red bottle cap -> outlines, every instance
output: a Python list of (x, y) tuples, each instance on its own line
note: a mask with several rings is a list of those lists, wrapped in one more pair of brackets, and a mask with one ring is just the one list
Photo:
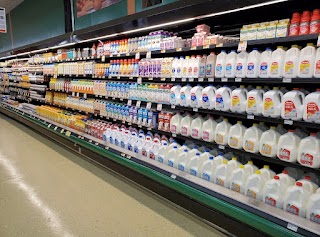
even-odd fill
[(279, 176), (275, 175), (277, 176), (274, 176), (274, 179), (279, 180), (280, 179)]
[(298, 186), (302, 187), (302, 183), (300, 182), (296, 182), (296, 186)]
[(303, 178), (306, 180), (311, 180), (311, 177), (307, 175)]
[(288, 174), (288, 171), (287, 170), (283, 170), (282, 173), (284, 174)]

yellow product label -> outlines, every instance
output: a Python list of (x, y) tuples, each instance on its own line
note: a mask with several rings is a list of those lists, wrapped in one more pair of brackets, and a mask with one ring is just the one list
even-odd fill
[(279, 70), (279, 63), (277, 62), (272, 62), (271, 67), (271, 74), (277, 74)]
[(257, 193), (253, 191), (249, 189), (248, 188), (246, 195), (248, 196), (256, 199), (257, 194), (255, 194)]
[(261, 154), (266, 155), (271, 155), (272, 147), (268, 144), (263, 144), (261, 152)]
[(270, 98), (266, 98), (264, 101), (264, 110), (267, 111), (274, 107), (274, 104), (272, 99)]
[(238, 184), (234, 183), (232, 183), (231, 186), (231, 190), (238, 192), (240, 192), (240, 186)]
[(253, 97), (250, 96), (247, 101), (248, 107), (250, 109), (255, 107), (256, 105), (256, 99), (257, 98)]
[(230, 140), (230, 144), (228, 144), (232, 147), (238, 147), (238, 138), (234, 137), (231, 137)]
[(248, 151), (253, 152), (254, 146), (254, 142), (247, 140), (245, 141), (244, 150)]
[(301, 62), (300, 65), (300, 70), (301, 74), (309, 74), (310, 70), (310, 61), (306, 60), (305, 60)]
[(294, 63), (291, 61), (287, 61), (285, 64), (285, 74), (292, 74), (294, 69)]
[(224, 186), (224, 180), (220, 179), (222, 178), (217, 178), (216, 180), (216, 184), (222, 186)]
[(216, 143), (221, 144), (223, 143), (223, 136), (220, 134), (216, 134)]
[(237, 96), (233, 96), (232, 99), (232, 107), (238, 107), (236, 106), (240, 105), (240, 98)]

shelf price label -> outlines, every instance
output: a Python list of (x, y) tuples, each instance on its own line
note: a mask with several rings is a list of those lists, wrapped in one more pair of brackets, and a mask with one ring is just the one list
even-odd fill
[(151, 101), (150, 103), (149, 101), (146, 106), (147, 109), (151, 109), (152, 105)]
[(221, 78), (221, 82), (228, 82), (228, 78)]
[(194, 78), (189, 78), (189, 82), (193, 82), (194, 80)]
[(70, 131), (66, 131), (65, 135), (68, 137), (70, 137), (71, 133)]
[(136, 107), (139, 108), (140, 108), (141, 104), (141, 101), (137, 101), (136, 103)]
[(128, 100), (127, 105), (130, 106), (132, 105), (132, 100)]
[(293, 120), (284, 120), (284, 124), (289, 125), (293, 125)]
[(236, 51), (241, 52), (245, 52), (247, 48), (247, 41), (240, 41), (238, 45), (238, 50)]
[(157, 111), (161, 111), (162, 109), (162, 104), (157, 104)]
[(142, 78), (140, 77), (137, 78), (137, 83), (140, 84), (142, 84)]
[(140, 59), (140, 52), (137, 52), (135, 55), (135, 59)]
[(178, 52), (182, 51), (182, 48), (176, 48), (177, 53)]
[(208, 82), (214, 82), (214, 78), (208, 78)]
[(320, 47), (320, 35), (319, 33), (317, 43), (317, 47)]
[(242, 82), (242, 78), (235, 78), (235, 82)]
[(292, 81), (292, 79), (290, 78), (283, 78), (283, 83), (291, 83)]
[(64, 129), (63, 128), (60, 132), (62, 135), (64, 133)]
[(146, 58), (149, 59), (151, 59), (151, 51), (148, 51), (146, 54)]
[(200, 82), (203, 82), (204, 80), (204, 78), (198, 78), (199, 83)]

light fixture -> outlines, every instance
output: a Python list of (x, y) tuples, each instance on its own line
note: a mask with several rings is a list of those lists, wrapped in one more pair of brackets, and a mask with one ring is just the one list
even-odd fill
[(113, 34), (107, 35), (99, 37), (93, 38), (88, 39), (79, 41), (78, 43), (82, 43), (94, 41), (100, 40), (108, 38), (117, 36), (118, 34), (119, 36), (119, 33), (115, 33)]
[(18, 56), (29, 55), (30, 54), (30, 50), (29, 52), (27, 52), (16, 54), (16, 56)]
[(51, 47), (48, 48), (50, 49), (56, 49), (65, 47), (74, 45), (77, 43), (73, 42), (72, 43), (62, 44), (64, 45), (59, 45)]
[(37, 53), (49, 50), (51, 48), (42, 48), (44, 49), (40, 49), (31, 51), (31, 53)]

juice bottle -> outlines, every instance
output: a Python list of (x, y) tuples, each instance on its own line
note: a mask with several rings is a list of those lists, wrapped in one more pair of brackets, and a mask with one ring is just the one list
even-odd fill
[(320, 32), (320, 9), (314, 9), (312, 15), (310, 23), (310, 34), (319, 34)]
[(303, 35), (311, 33), (310, 32), (310, 12), (308, 11), (303, 11), (301, 18), (300, 25), (299, 35)]
[(289, 29), (289, 36), (295, 36), (299, 35), (300, 27), (300, 14), (298, 12), (294, 12), (296, 13), (293, 13)]

